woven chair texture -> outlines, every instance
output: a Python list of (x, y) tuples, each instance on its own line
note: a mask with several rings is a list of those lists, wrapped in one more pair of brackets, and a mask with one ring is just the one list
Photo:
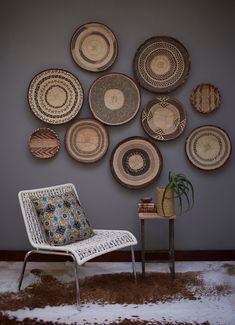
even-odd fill
[[(101, 255), (126, 247), (131, 247), (133, 272), (136, 279), (135, 263), (133, 246), (137, 244), (137, 241), (135, 237), (131, 232), (124, 230), (107, 230), (93, 229), (95, 235), (87, 239), (70, 244), (61, 246), (53, 246), (48, 244), (44, 231), (43, 231), (37, 216), (37, 213), (31, 200), (31, 196), (55, 195), (62, 194), (70, 191), (74, 191), (80, 203), (80, 201), (75, 186), (72, 184), (64, 184), (51, 187), (23, 191), (19, 192), (18, 196), (27, 233), (30, 243), (34, 248), (36, 250), (30, 251), (26, 254), (22, 272), (19, 282), (19, 289), (20, 289), (22, 282), (26, 264), (28, 258), (31, 253), (35, 253), (65, 255), (71, 256), (77, 265), (81, 265), (90, 260)], [(78, 306), (80, 306), (80, 299), (78, 279), (75, 280), (77, 281)], [(77, 268), (75, 272), (77, 278), (78, 278)]]
[(19, 199), (29, 240), (32, 246), (37, 249), (70, 252), (75, 256), (78, 265), (82, 265), (89, 260), (106, 253), (129, 246), (137, 244), (137, 241), (133, 234), (128, 231), (120, 230), (102, 230), (94, 229), (95, 235), (90, 238), (70, 244), (62, 246), (50, 246), (48, 243), (37, 216), (37, 213), (30, 198), (33, 196), (56, 195), (71, 191), (75, 192), (80, 202), (77, 192), (73, 184), (66, 184), (47, 188), (24, 191), (19, 192)]

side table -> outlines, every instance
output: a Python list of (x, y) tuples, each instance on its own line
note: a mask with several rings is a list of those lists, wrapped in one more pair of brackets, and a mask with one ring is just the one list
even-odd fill
[(145, 220), (168, 220), (169, 226), (169, 235), (168, 233), (169, 239), (169, 250), (168, 248), (167, 252), (169, 255), (169, 259), (157, 262), (168, 262), (172, 278), (175, 278), (175, 261), (174, 240), (174, 221), (176, 217), (176, 216), (169, 217), (165, 217), (161, 216), (156, 213), (152, 213), (146, 212), (144, 213), (138, 213), (138, 216), (141, 223), (141, 253), (142, 271), (142, 275), (144, 278), (145, 274)]

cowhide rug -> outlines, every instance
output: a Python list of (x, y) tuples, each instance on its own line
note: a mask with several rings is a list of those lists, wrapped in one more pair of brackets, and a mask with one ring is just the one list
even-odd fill
[[(67, 324), (88, 325), (92, 324), (127, 325), (147, 324), (166, 325), (215, 325), (209, 320), (203, 319), (203, 321), (179, 321), (176, 319), (169, 320), (168, 313), (171, 314), (171, 310), (181, 303), (183, 308), (184, 306), (189, 308), (203, 306), (204, 302), (213, 301), (219, 305), (220, 301), (234, 295), (234, 287), (229, 282), (217, 281), (210, 279), (206, 280), (205, 271), (196, 271), (180, 272), (176, 273), (175, 279), (172, 279), (169, 273), (163, 272), (151, 272), (147, 273), (145, 279), (138, 273), (138, 280), (135, 284), (132, 273), (125, 273), (103, 274), (86, 277), (80, 280), (80, 284), (82, 307), (82, 311), (78, 312), (75, 306), (76, 302), (75, 281), (66, 282), (62, 281), (52, 274), (45, 271), (39, 268), (32, 268), (30, 271), (31, 275), (35, 278), (34, 282), (19, 292), (4, 292), (0, 293), (0, 324), (6, 325), (21, 324)], [(157, 307), (161, 306), (167, 311), (161, 320), (143, 316), (143, 308), (148, 306), (148, 310), (152, 310), (152, 314)], [(69, 306), (78, 319), (74, 321), (76, 317), (68, 318), (66, 322), (59, 314)], [(231, 264), (223, 264), (223, 271), (229, 276), (233, 277), (235, 274), (235, 266)], [(45, 320), (44, 316), (40, 321), (40, 309), (42, 316), (44, 310), (49, 310), (58, 316), (52, 320)], [(123, 313), (114, 319), (110, 320), (110, 313), (115, 313), (115, 308), (121, 308)], [(89, 312), (93, 312), (98, 305), (97, 317), (93, 317), (93, 321), (89, 320), (87, 316)], [(99, 321), (98, 313), (103, 312), (105, 314), (110, 306), (106, 319), (105, 315), (102, 322)], [(31, 312), (33, 317), (23, 317), (21, 311), (26, 311)], [(129, 315), (124, 312), (131, 306), (133, 311)], [(234, 315), (234, 325), (235, 323), (235, 313)], [(182, 314), (184, 310), (182, 307)]]

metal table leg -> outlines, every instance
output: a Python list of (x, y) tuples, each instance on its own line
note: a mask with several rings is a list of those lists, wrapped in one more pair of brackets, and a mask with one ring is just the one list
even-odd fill
[(141, 219), (141, 243), (142, 247), (141, 250), (141, 254), (142, 270), (142, 276), (145, 277), (145, 224), (144, 219)]
[(175, 278), (175, 260), (174, 243), (174, 219), (170, 219), (169, 222), (169, 260), (170, 270), (172, 278)]

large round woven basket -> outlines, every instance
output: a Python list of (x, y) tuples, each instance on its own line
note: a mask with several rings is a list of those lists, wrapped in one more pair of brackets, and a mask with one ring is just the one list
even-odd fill
[(150, 136), (155, 139), (161, 141), (166, 141), (174, 139), (180, 136), (185, 129), (186, 121), (186, 113), (182, 105), (179, 101), (172, 97), (164, 96), (160, 97), (156, 97), (148, 103), (142, 112), (141, 122), (145, 132)]
[(119, 73), (110, 73), (102, 76), (95, 80), (91, 86), (89, 92), (89, 105), (93, 115), (97, 119), (103, 123), (109, 125), (120, 125), (126, 123), (135, 117), (140, 107), (141, 100), (140, 93), (139, 89), (135, 82), (129, 77), (123, 74)]
[(109, 144), (109, 139), (108, 132), (105, 126), (101, 123), (95, 119), (91, 118), (81, 118), (72, 124), (71, 124), (66, 133), (65, 138), (65, 144), (67, 151), (71, 157), (80, 162), (87, 163), (91, 163), (95, 162), (99, 160), (104, 156), (107, 151)]
[(158, 178), (161, 172), (162, 166), (162, 157), (160, 152), (156, 145), (147, 139), (142, 137), (131, 137), (120, 142), (113, 150), (110, 162), (111, 166), (111, 170), (116, 180), (122, 185), (126, 187), (135, 189), (142, 188), (146, 186)]
[(71, 50), (72, 56), (77, 65), (86, 70), (94, 72), (98, 72), (103, 71), (109, 68), (114, 62), (117, 56), (118, 46), (116, 38), (112, 31), (106, 25), (94, 22), (90, 22), (79, 27), (75, 32), (72, 37), (71, 42)]
[(190, 58), (187, 50), (181, 42), (171, 37), (160, 36), (156, 37), (153, 37), (144, 42), (138, 49), (135, 55), (134, 62), (134, 70), (135, 76), (140, 85), (150, 91), (158, 93), (162, 93), (169, 92), (176, 88), (185, 82), (190, 70)]
[(230, 157), (232, 150), (232, 144), (229, 136), (225, 130), (215, 125), (203, 125), (192, 130), (188, 136), (185, 142), (185, 150), (187, 157), (192, 164), (196, 167), (203, 170), (208, 170), (206, 171), (217, 169), (223, 166), (227, 162)]
[(67, 71), (60, 69), (48, 69), (37, 74), (30, 83), (28, 91), (28, 100), (30, 108), (37, 118), (45, 122), (51, 124), (63, 124), (73, 119), (79, 112), (83, 103), (83, 90), (80, 82), (74, 75)]

